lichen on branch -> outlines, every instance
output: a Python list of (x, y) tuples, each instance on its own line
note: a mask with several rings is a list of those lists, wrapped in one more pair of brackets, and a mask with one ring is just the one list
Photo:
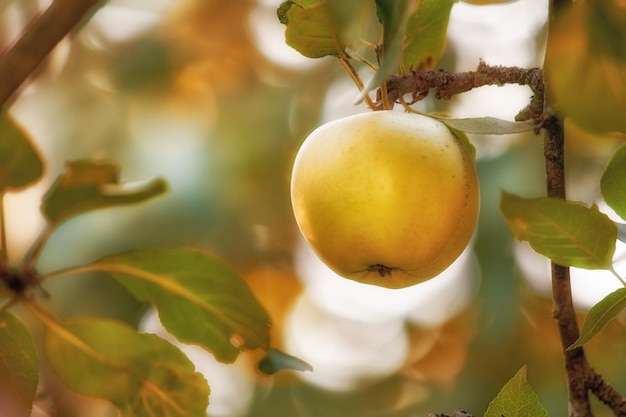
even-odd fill
[[(541, 120), (544, 110), (543, 99), (544, 95), (543, 72), (541, 68), (529, 68), (498, 66), (491, 66), (481, 60), (476, 70), (472, 71), (454, 73), (442, 70), (432, 71), (422, 71), (412, 70), (405, 75), (389, 77), (384, 86), (378, 89), (374, 104), (376, 109), (389, 108), (393, 107), (394, 103), (402, 103), (408, 94), (412, 99), (407, 104), (413, 104), (427, 97), (432, 89), (436, 99), (449, 99), (458, 94), (463, 93), (482, 86), (491, 85), (502, 86), (508, 84), (528, 85), (533, 93), (530, 103), (516, 117), (516, 121)], [(383, 87), (387, 93), (384, 94)], [(384, 102), (386, 97), (387, 103)]]

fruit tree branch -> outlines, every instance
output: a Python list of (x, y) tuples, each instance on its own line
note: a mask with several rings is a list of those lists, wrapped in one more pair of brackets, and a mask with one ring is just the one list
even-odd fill
[[(579, 338), (579, 329), (572, 298), (569, 268), (551, 262), (553, 302), (553, 317), (556, 321), (561, 342), (567, 381), (569, 404), (569, 416), (574, 417), (593, 417), (589, 399), (587, 383), (587, 376), (591, 371), (582, 346), (568, 351), (569, 346)], [(563, 120), (553, 114), (543, 123), (544, 133), (544, 151), (547, 197), (566, 199), (565, 180), (565, 165), (564, 156), (565, 136)], [(572, 0), (550, 0), (549, 21), (549, 37), (553, 31), (557, 15), (562, 14)], [(546, 95), (543, 101), (546, 108), (551, 105), (550, 98)], [(544, 80), (544, 86), (548, 84), (548, 80)]]
[(7, 102), (26, 80), (37, 68), (54, 48), (101, 0), (54, 0), (50, 6), (32, 20), (16, 42), (0, 54), (0, 104), (0, 108), (4, 107)]
[[(528, 68), (497, 66), (490, 66), (481, 60), (476, 70), (457, 73), (452, 73), (441, 70), (424, 72), (413, 70), (409, 73), (401, 76), (393, 76), (389, 78), (385, 86), (387, 92), (388, 108), (392, 107), (394, 103), (401, 103), (406, 95), (410, 95), (412, 104), (425, 98), (432, 88), (437, 99), (448, 99), (457, 94), (469, 91), (475, 88), (488, 85), (520, 84), (529, 86), (533, 92), (533, 96), (529, 105), (516, 116), (516, 120), (520, 121), (531, 120), (541, 120), (544, 108), (543, 101), (544, 94), (543, 79), (543, 71), (539, 68)], [(377, 109), (385, 108), (380, 88), (377, 93), (375, 105)]]
[[(557, 323), (563, 351), (569, 396), (569, 412), (572, 417), (587, 417), (593, 416), (589, 399), (589, 392), (593, 393), (597, 398), (611, 408), (616, 416), (626, 416), (626, 400), (608, 384), (604, 381), (601, 375), (592, 369), (587, 361), (582, 347), (567, 350), (579, 337), (579, 329), (573, 304), (571, 290), (569, 268), (556, 264), (552, 262), (553, 316)], [(545, 133), (544, 140), (544, 152), (546, 175), (546, 188), (548, 197), (566, 199), (564, 150), (565, 142), (564, 123), (550, 111), (544, 111), (546, 117), (542, 125)], [(553, 30), (557, 18), (568, 10), (572, 5), (572, 0), (550, 0), (549, 23), (549, 37)], [(550, 97), (546, 95), (543, 100), (545, 108), (549, 109), (552, 105)], [(549, 82), (544, 79), (544, 89)]]
[[(569, 396), (570, 417), (589, 417), (593, 416), (591, 409), (586, 382), (587, 375), (590, 369), (582, 346), (568, 351), (568, 347), (579, 338), (579, 330), (572, 298), (569, 268), (552, 262), (553, 318), (556, 320), (563, 351)], [(543, 125), (545, 131), (544, 152), (546, 175), (546, 187), (548, 197), (565, 199), (564, 134), (563, 121), (552, 115)]]

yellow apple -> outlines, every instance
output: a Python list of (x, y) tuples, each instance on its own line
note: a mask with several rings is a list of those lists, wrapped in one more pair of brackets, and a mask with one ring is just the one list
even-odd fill
[(402, 288), (428, 280), (443, 271), (460, 255), (471, 239), (476, 225), (479, 208), (479, 185), (473, 157), (467, 145), (442, 123), (430, 117), (394, 111), (376, 111), (349, 116), (320, 126), (307, 137), (295, 158), (291, 181), (291, 197), (295, 218), (304, 237), (322, 261), (338, 274), (348, 279), (389, 288)]

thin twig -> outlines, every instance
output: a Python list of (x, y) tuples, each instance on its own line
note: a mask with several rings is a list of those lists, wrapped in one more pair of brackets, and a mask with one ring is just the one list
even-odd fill
[(42, 251), (55, 228), (52, 224), (47, 224), (33, 244), (28, 251), (24, 257), (23, 262), (23, 269), (28, 270), (35, 269), (36, 264)]
[(0, 55), (0, 108), (5, 107), (7, 102), (27, 79), (40, 65), (59, 42), (98, 4), (103, 0), (54, 0), (46, 10), (33, 19), (15, 43)]

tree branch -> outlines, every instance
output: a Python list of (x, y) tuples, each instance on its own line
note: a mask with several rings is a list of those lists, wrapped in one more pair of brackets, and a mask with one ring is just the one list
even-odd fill
[[(626, 416), (626, 399), (605, 382), (600, 374), (594, 371), (587, 362), (583, 348), (579, 347), (571, 350), (566, 349), (579, 338), (579, 329), (573, 304), (570, 283), (569, 268), (552, 263), (552, 280), (554, 307), (552, 316), (556, 319), (563, 350), (569, 395), (569, 411), (571, 417), (582, 417), (593, 416), (589, 399), (589, 390), (599, 399), (610, 407), (616, 416)], [(544, 148), (544, 154), (546, 169), (546, 187), (548, 197), (566, 199), (564, 151), (565, 138), (563, 121), (558, 119), (549, 109), (551, 105), (550, 99), (547, 95), (544, 99), (544, 114), (548, 115), (543, 125), (545, 131)], [(571, 6), (571, 0), (550, 0), (549, 34), (553, 31), (557, 17), (566, 12)], [(544, 79), (544, 86), (545, 90), (548, 81)]]
[(6, 103), (53, 49), (101, 0), (54, 0), (50, 6), (31, 21), (17, 41), (0, 55), (0, 108), (5, 107)]
[(626, 416), (626, 399), (623, 397), (608, 384), (603, 380), (602, 376), (594, 371), (592, 369), (587, 378), (587, 385), (590, 391), (601, 401), (613, 410), (615, 415), (621, 417)]
[[(516, 120), (520, 121), (531, 120), (541, 120), (544, 108), (543, 101), (544, 96), (543, 79), (543, 71), (539, 68), (530, 68), (491, 66), (481, 60), (476, 70), (458, 73), (452, 73), (441, 70), (422, 72), (413, 70), (408, 74), (401, 76), (393, 76), (387, 81), (386, 85), (389, 108), (393, 107), (393, 103), (400, 103), (406, 95), (411, 95), (412, 101), (408, 104), (412, 104), (425, 98), (433, 88), (436, 99), (449, 99), (457, 94), (469, 91), (475, 88), (488, 85), (520, 84), (529, 86), (533, 92), (533, 96), (529, 105), (516, 116)], [(375, 105), (376, 109), (385, 108), (380, 88), (377, 92)]]

